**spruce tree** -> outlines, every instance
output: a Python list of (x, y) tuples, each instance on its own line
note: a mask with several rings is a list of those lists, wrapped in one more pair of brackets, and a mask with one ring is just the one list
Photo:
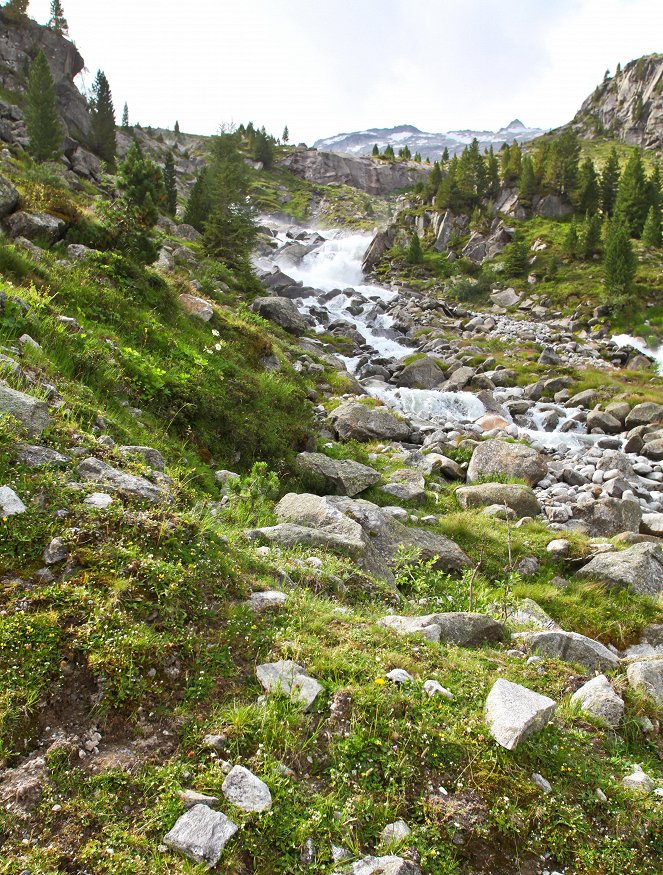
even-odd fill
[(522, 171), (522, 151), (518, 143), (514, 141), (511, 146), (505, 146), (501, 153), (502, 171), (503, 181), (505, 186), (511, 186), (517, 183)]
[(183, 216), (183, 222), (192, 226), (202, 233), (209, 214), (211, 209), (211, 196), (207, 168), (200, 171), (191, 190)]
[(99, 69), (92, 87), (92, 97), (90, 102), (91, 118), (91, 134), (93, 147), (99, 156), (108, 166), (111, 170), (115, 168), (116, 152), (115, 114), (110, 87), (104, 72)]
[(647, 182), (648, 196), (649, 205), (661, 210), (663, 207), (663, 192), (661, 186), (661, 181), (660, 166), (656, 164)]
[(288, 126), (286, 125), (283, 130), (282, 137), (282, 142), (286, 145), (289, 141), (289, 133)]
[(553, 139), (550, 145), (544, 169), (544, 183), (554, 192), (562, 197), (573, 198), (577, 188), (578, 180), (580, 149), (580, 143), (577, 136), (573, 130), (569, 128), (561, 134)]
[(447, 162), (449, 161), (449, 151), (447, 147), (445, 145), (441, 158), (442, 162), (446, 163)]
[(36, 161), (41, 162), (55, 159), (61, 155), (64, 130), (58, 112), (54, 81), (44, 52), (40, 49), (32, 65), (28, 79), (26, 123), (29, 142), (29, 150)]
[(125, 160), (120, 164), (118, 176), (118, 186), (126, 202), (135, 212), (137, 221), (143, 228), (148, 229), (155, 225), (158, 219), (159, 207), (165, 204), (165, 194), (163, 177), (161, 169), (148, 157), (144, 155), (138, 141), (134, 140), (128, 151)]
[(650, 248), (660, 248), (662, 244), (661, 213), (657, 207), (653, 206), (649, 210), (642, 234), (642, 242), (645, 247)]
[(518, 183), (519, 201), (525, 208), (531, 208), (533, 200), (537, 192), (537, 181), (532, 161), (528, 154), (522, 157), (521, 174)]
[(254, 141), (253, 152), (254, 159), (262, 163), (265, 169), (271, 169), (274, 157), (273, 139), (265, 133), (264, 127), (262, 129), (256, 132)]
[(435, 197), (435, 207), (440, 210), (447, 209), (454, 211), (460, 208), (461, 202), (461, 198), (459, 188), (457, 182), (457, 176), (459, 160), (455, 154), (448, 165), (446, 174), (440, 181)]
[(8, 1), (3, 8), (3, 14), (12, 21), (18, 22), (26, 18), (29, 0), (8, 0)]
[(487, 196), (494, 200), (499, 194), (500, 186), (499, 162), (491, 145), (489, 150), (487, 162), (486, 175), (486, 180)]
[(579, 251), (579, 240), (575, 218), (573, 218), (569, 226), (564, 239), (562, 248), (564, 253), (570, 258), (573, 259), (577, 258)]
[(52, 0), (50, 8), (50, 18), (48, 24), (49, 28), (62, 35), (68, 35), (69, 28), (60, 0)]
[(177, 135), (181, 134), (180, 133), (180, 126), (178, 121), (176, 120), (174, 127), (174, 133)]
[(626, 225), (627, 230), (631, 236), (640, 237), (646, 220), (650, 203), (649, 198), (650, 194), (647, 183), (642, 157), (640, 150), (636, 150), (627, 163), (621, 179), (615, 204), (614, 212), (620, 214)]
[(578, 187), (576, 201), (578, 210), (584, 214), (588, 213), (593, 214), (598, 210), (600, 199), (600, 191), (598, 179), (592, 159), (587, 156), (580, 166), (578, 177)]
[(439, 163), (436, 161), (433, 166), (433, 167), (426, 180), (425, 191), (425, 196), (429, 199), (435, 196), (443, 177)]
[(626, 296), (630, 289), (636, 272), (636, 261), (629, 235), (628, 224), (619, 215), (611, 221), (607, 236), (604, 259), (604, 279), (605, 285), (613, 301), (618, 304), (623, 304)]
[(616, 148), (613, 147), (602, 171), (600, 183), (600, 204), (602, 212), (606, 216), (612, 216), (617, 195), (620, 177), (620, 173), (619, 160)]
[(528, 269), (529, 252), (526, 243), (520, 234), (516, 233), (511, 243), (506, 247), (505, 254), (505, 263), (504, 261), (506, 275), (510, 277), (521, 277), (525, 275)]
[(395, 156), (393, 148), (391, 144), (388, 144), (385, 148), (384, 153), (384, 157), (390, 160), (394, 160)]
[(406, 256), (408, 263), (412, 265), (417, 265), (423, 263), (424, 259), (419, 236), (415, 230), (412, 235)]
[(377, 146), (377, 142), (373, 147), (372, 152), (372, 156), (375, 157), (379, 157), (380, 154), (378, 144)]
[(125, 130), (129, 128), (129, 110), (127, 102), (125, 102), (123, 110), (122, 121), (121, 127)]
[(174, 218), (177, 211), (177, 199), (176, 176), (174, 159), (172, 151), (169, 151), (166, 156), (163, 171), (163, 181), (165, 190), (166, 208), (167, 214)]
[(602, 223), (598, 213), (588, 214), (587, 212), (583, 228), (582, 247), (582, 256), (584, 260), (591, 260), (595, 254), (599, 253), (601, 245), (601, 237)]

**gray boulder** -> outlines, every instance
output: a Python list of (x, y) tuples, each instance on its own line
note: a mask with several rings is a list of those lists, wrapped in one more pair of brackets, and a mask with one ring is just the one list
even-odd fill
[(307, 323), (291, 299), (279, 297), (265, 297), (254, 300), (251, 306), (252, 310), (264, 318), (275, 323), (289, 333), (296, 335), (302, 335), (307, 329)]
[(258, 665), (256, 669), (257, 678), (267, 693), (286, 695), (293, 703), (303, 705), (305, 710), (310, 710), (320, 692), (324, 689), (319, 682), (307, 674), (302, 666), (290, 660), (284, 660), (275, 662)]
[(271, 809), (272, 804), (272, 797), (268, 786), (249, 770), (240, 765), (235, 765), (225, 779), (222, 785), (222, 792), (227, 800), (244, 811), (260, 812)]
[(612, 537), (623, 532), (639, 532), (642, 516), (642, 512), (638, 502), (630, 499), (604, 498), (585, 507), (577, 506), (574, 510), (574, 516), (583, 522), (589, 535), (595, 537)]
[(250, 608), (258, 613), (276, 609), (284, 605), (288, 598), (287, 594), (283, 592), (274, 590), (270, 590), (252, 593), (247, 603)]
[(30, 436), (34, 436), (40, 433), (50, 425), (50, 417), (47, 404), (43, 401), (30, 395), (14, 390), (0, 383), (0, 414), (10, 415), (19, 420), (26, 428)]
[(9, 234), (13, 238), (23, 237), (33, 242), (38, 242), (50, 245), (56, 243), (64, 236), (66, 225), (64, 221), (46, 213), (18, 211), (5, 220), (5, 225)]
[(420, 389), (433, 389), (440, 385), (444, 380), (444, 373), (439, 366), (432, 358), (426, 356), (410, 364), (405, 366), (395, 379), (396, 386)]
[(627, 671), (627, 678), (632, 687), (643, 692), (653, 700), (661, 711), (663, 711), (663, 657), (633, 662), (629, 665)]
[(153, 503), (158, 503), (166, 500), (166, 494), (162, 488), (155, 485), (145, 478), (129, 474), (115, 468), (100, 460), (93, 457), (89, 457), (83, 460), (78, 467), (79, 476), (84, 480), (102, 484), (108, 489), (146, 500)]
[(465, 473), (462, 467), (455, 461), (439, 453), (434, 452), (424, 455), (419, 465), (420, 469), (426, 474), (433, 474), (440, 475), (447, 480), (465, 480)]
[(150, 467), (156, 471), (163, 472), (165, 468), (165, 462), (161, 453), (157, 450), (151, 447), (134, 445), (125, 445), (119, 447), (120, 452), (125, 455), (132, 456), (138, 456)]
[(642, 515), (640, 531), (643, 534), (649, 535), (663, 539), (663, 513), (646, 513)]
[(652, 402), (643, 402), (633, 407), (626, 417), (625, 422), (626, 428), (630, 430), (638, 426), (645, 425), (650, 425), (659, 422), (663, 422), (663, 405)]
[(389, 855), (380, 857), (368, 856), (352, 864), (350, 875), (422, 875), (422, 871), (418, 865), (411, 861), (398, 856)]
[(391, 474), (388, 483), (381, 487), (382, 491), (402, 501), (407, 501), (421, 504), (426, 501), (425, 482), (424, 477), (420, 472), (410, 469), (399, 469)]
[(0, 219), (4, 218), (13, 212), (18, 204), (19, 198), (19, 193), (9, 180), (0, 175)]
[(28, 509), (13, 489), (7, 486), (0, 486), (0, 517), (7, 517), (23, 513)]
[(431, 641), (450, 643), (459, 646), (469, 647), (503, 641), (506, 636), (506, 630), (503, 624), (486, 615), (468, 612), (449, 612), (413, 617), (406, 617), (395, 615), (386, 616), (380, 620), (380, 624), (401, 634), (418, 634)]
[(548, 469), (547, 464), (536, 450), (526, 445), (506, 442), (499, 440), (490, 440), (479, 443), (475, 449), (467, 471), (467, 483), (472, 483), (482, 478), (498, 475), (503, 475), (524, 480), (528, 485), (533, 486), (545, 477)]
[(658, 543), (642, 543), (631, 546), (625, 550), (599, 554), (576, 573), (579, 578), (597, 579), (611, 587), (625, 587), (637, 594), (654, 596), (663, 591), (663, 548)]
[(554, 715), (556, 706), (554, 701), (518, 684), (500, 678), (494, 684), (487, 698), (485, 706), (485, 716), (494, 739), (507, 750), (512, 750), (531, 734), (542, 729)]
[(343, 403), (332, 412), (330, 418), (340, 439), (347, 440), (369, 441), (383, 439), (397, 441), (406, 441), (410, 438), (411, 430), (410, 425), (396, 417), (383, 407), (369, 407), (359, 402), (350, 400)]
[(42, 557), (45, 565), (57, 564), (66, 560), (68, 556), (68, 550), (66, 544), (62, 538), (57, 537), (52, 539), (48, 546), (45, 550)]
[(221, 812), (217, 812), (202, 804), (197, 804), (180, 817), (172, 828), (164, 837), (163, 841), (165, 845), (183, 854), (196, 863), (204, 863), (211, 868), (218, 863), (225, 845), (237, 831), (238, 827)]
[(297, 465), (302, 471), (316, 475), (324, 479), (327, 485), (338, 494), (353, 497), (378, 482), (381, 476), (379, 472), (370, 467), (352, 460), (336, 460), (320, 453), (300, 453), (297, 458)]
[(620, 723), (624, 710), (624, 701), (613, 689), (607, 678), (602, 674), (593, 678), (576, 691), (571, 698), (571, 703), (579, 705), (583, 711), (600, 720), (612, 728), (616, 728)]
[(459, 487), (455, 492), (456, 498), (463, 509), (495, 505), (506, 506), (514, 511), (518, 518), (529, 517), (535, 517), (541, 513), (541, 507), (533, 491), (530, 487), (514, 484), (485, 483), (481, 484)]
[(181, 294), (178, 298), (180, 306), (185, 313), (204, 322), (210, 321), (214, 313), (212, 305), (207, 301), (199, 297), (189, 294)]
[(549, 658), (555, 658), (568, 662), (577, 663), (592, 671), (600, 671), (609, 670), (616, 667), (619, 661), (617, 656), (601, 643), (578, 633), (559, 630), (521, 633), (518, 637), (529, 649)]
[(69, 462), (70, 458), (50, 448), (36, 445), (21, 444), (18, 448), (17, 457), (21, 462), (31, 468), (41, 467), (55, 465), (63, 465)]

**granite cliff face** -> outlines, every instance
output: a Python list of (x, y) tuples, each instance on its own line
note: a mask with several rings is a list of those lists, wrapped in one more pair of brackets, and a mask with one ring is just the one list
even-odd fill
[(280, 164), (296, 175), (316, 184), (336, 185), (343, 184), (358, 188), (372, 195), (382, 195), (415, 185), (418, 180), (424, 180), (430, 171), (430, 166), (411, 163), (389, 163), (319, 151), (314, 148), (295, 152), (285, 158)]
[(18, 23), (7, 20), (0, 10), (0, 86), (15, 95), (18, 103), (25, 91), (28, 71), (36, 54), (42, 49), (47, 57), (56, 86), (60, 113), (71, 135), (83, 139), (88, 135), (90, 123), (87, 102), (72, 80), (84, 69), (84, 60), (74, 44), (59, 34), (28, 18)]
[(648, 148), (663, 148), (663, 54), (652, 54), (630, 62), (615, 76), (606, 78), (584, 102), (571, 124), (583, 137), (611, 136), (625, 143)]

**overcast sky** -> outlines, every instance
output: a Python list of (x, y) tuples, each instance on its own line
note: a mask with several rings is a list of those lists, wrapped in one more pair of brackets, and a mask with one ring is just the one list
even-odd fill
[[(287, 123), (293, 141), (312, 141), (341, 132), (408, 123), (432, 132), (464, 128), (497, 129), (517, 117), (529, 125), (550, 129), (569, 120), (608, 69), (646, 53), (663, 50), (663, 0), (326, 0), (62, 0), (71, 35), (86, 60), (85, 82), (90, 85), (98, 68), (104, 69), (112, 88), (118, 119), (127, 100), (132, 122), (171, 128), (177, 118), (183, 131), (206, 134), (214, 132), (221, 123), (253, 121), (278, 137)], [(51, 0), (31, 0), (29, 10), (34, 19), (46, 23)]]

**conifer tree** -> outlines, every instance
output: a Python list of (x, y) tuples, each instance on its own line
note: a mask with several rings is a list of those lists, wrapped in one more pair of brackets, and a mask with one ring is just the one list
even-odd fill
[(211, 197), (208, 174), (206, 168), (198, 173), (196, 180), (191, 190), (183, 217), (183, 222), (192, 226), (202, 233), (211, 209)]
[(601, 245), (601, 234), (602, 224), (598, 213), (587, 213), (585, 219), (583, 230), (582, 245), (582, 256), (584, 260), (591, 260), (595, 254), (599, 253)]
[(120, 165), (118, 176), (118, 186), (126, 202), (134, 211), (138, 222), (143, 228), (148, 229), (155, 225), (158, 219), (159, 207), (165, 204), (165, 194), (162, 170), (148, 157), (144, 155), (138, 141), (134, 140), (128, 151), (126, 158)]
[(590, 157), (586, 157), (580, 167), (578, 175), (577, 206), (580, 212), (594, 214), (598, 209), (600, 201), (600, 191), (598, 179), (593, 162)]
[(4, 15), (11, 20), (18, 22), (25, 18), (26, 19), (29, 0), (8, 0), (8, 1), (3, 8)]
[(393, 148), (391, 144), (388, 144), (385, 148), (384, 153), (383, 153), (385, 158), (392, 160), (396, 157), (395, 156)]
[(380, 154), (378, 144), (377, 146), (377, 142), (373, 147), (372, 152), (372, 156), (375, 157), (379, 157)]
[(174, 133), (177, 135), (181, 134), (180, 133), (180, 128), (179, 121), (176, 120), (174, 127)]
[(653, 206), (649, 210), (642, 234), (642, 242), (645, 247), (650, 248), (660, 248), (662, 244), (661, 213), (657, 207)]
[(636, 150), (627, 163), (621, 179), (615, 204), (614, 212), (620, 214), (625, 223), (627, 231), (631, 236), (640, 237), (646, 220), (650, 202), (650, 198), (642, 157), (640, 150)]
[(177, 211), (177, 198), (176, 175), (174, 159), (172, 151), (168, 151), (165, 159), (163, 171), (163, 182), (165, 190), (166, 211), (169, 216), (174, 217)]
[(55, 159), (62, 154), (63, 127), (58, 113), (55, 86), (49, 65), (44, 52), (40, 49), (32, 65), (28, 79), (26, 123), (29, 142), (29, 150), (36, 161), (41, 162)]
[(443, 177), (439, 163), (435, 161), (433, 167), (426, 180), (425, 191), (425, 196), (430, 199), (430, 198), (435, 196)]
[(423, 263), (424, 259), (419, 236), (415, 230), (412, 235), (406, 257), (409, 264), (416, 265)]
[(518, 180), (522, 171), (522, 151), (518, 143), (515, 141), (511, 146), (505, 145), (502, 150), (501, 154), (502, 174), (504, 185), (509, 186), (514, 185)]
[(573, 218), (569, 226), (563, 242), (562, 248), (564, 252), (569, 258), (573, 259), (577, 258), (579, 251), (579, 240), (575, 218)]
[(445, 163), (449, 161), (449, 151), (447, 147), (445, 145), (445, 147), (442, 154), (441, 160)]
[(90, 102), (91, 116), (91, 133), (93, 145), (97, 153), (106, 163), (110, 169), (114, 169), (116, 158), (115, 114), (110, 87), (104, 72), (99, 69), (92, 87), (92, 97)]
[(286, 145), (289, 141), (289, 133), (288, 126), (286, 125), (283, 130), (282, 137), (282, 142)]
[(125, 102), (123, 110), (122, 121), (121, 127), (125, 130), (129, 128), (129, 111), (127, 102)]
[(661, 181), (660, 166), (656, 164), (647, 182), (648, 194), (648, 201), (650, 206), (653, 206), (660, 211), (663, 207), (663, 192), (661, 186)]
[(62, 35), (67, 35), (69, 30), (67, 21), (60, 0), (52, 0), (50, 8), (50, 18), (48, 24), (49, 28)]
[(518, 183), (519, 201), (525, 208), (531, 208), (533, 200), (537, 192), (537, 181), (532, 160), (528, 154), (522, 157), (521, 168), (521, 174)]
[(511, 243), (506, 247), (505, 256), (505, 271), (508, 277), (521, 277), (525, 275), (528, 269), (528, 264), (529, 254), (526, 243), (520, 234), (516, 233)]
[(580, 151), (580, 143), (577, 136), (573, 130), (569, 128), (551, 142), (544, 169), (544, 183), (554, 192), (563, 197), (572, 198), (577, 189)]
[(255, 135), (253, 150), (254, 159), (261, 162), (266, 169), (271, 169), (273, 164), (274, 152), (273, 141), (271, 137), (267, 135), (263, 126)]
[(448, 165), (446, 174), (440, 181), (435, 198), (435, 207), (440, 210), (447, 209), (454, 211), (460, 207), (461, 201), (460, 193), (457, 182), (457, 176), (459, 160), (455, 154)]
[(421, 163), (422, 159), (421, 153), (420, 152), (416, 152), (413, 159), (416, 163)]
[(620, 177), (620, 173), (619, 160), (616, 148), (613, 147), (602, 171), (600, 183), (600, 204), (602, 212), (606, 216), (612, 216), (617, 195)]
[(500, 189), (500, 185), (499, 162), (491, 145), (489, 150), (486, 171), (486, 180), (487, 196), (494, 199), (498, 196)]
[(604, 259), (604, 280), (606, 288), (615, 303), (622, 304), (631, 287), (636, 271), (636, 261), (629, 235), (628, 226), (619, 214), (610, 222), (606, 243)]

